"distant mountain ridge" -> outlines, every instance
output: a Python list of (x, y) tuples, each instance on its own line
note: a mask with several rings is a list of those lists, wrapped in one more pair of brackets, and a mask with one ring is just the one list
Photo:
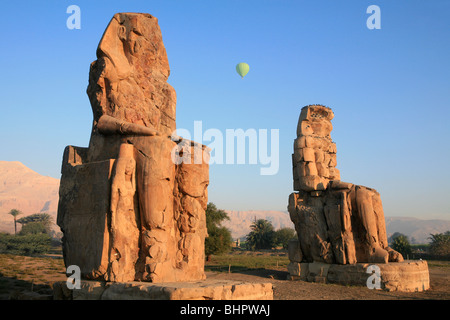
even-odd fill
[(224, 210), (228, 215), (230, 219), (223, 222), (222, 225), (228, 228), (231, 232), (233, 239), (241, 238), (246, 236), (250, 231), (250, 227), (252, 223), (256, 220), (260, 219), (264, 219), (270, 221), (276, 230), (287, 227), (294, 229), (294, 226), (290, 219), (288, 212), (276, 211), (259, 211), (255, 210), (247, 211), (238, 211)]
[[(57, 209), (59, 197), (59, 179), (43, 176), (16, 161), (0, 161), (0, 231), (14, 232), (13, 218), (7, 213), (12, 209), (18, 209), (24, 213), (21, 217), (35, 213), (44, 212), (48, 213), (53, 217), (53, 221), (56, 222)], [(416, 243), (428, 243), (430, 234), (441, 233), (450, 230), (450, 220), (439, 219), (427, 220), (408, 217), (386, 217), (386, 226), (388, 237), (396, 231), (406, 235)], [(267, 211), (262, 210), (240, 211), (226, 210), (230, 219), (224, 222), (223, 226), (229, 228), (234, 239), (245, 237), (250, 231), (250, 225), (257, 219), (265, 219), (271, 222), (276, 230), (287, 227), (294, 229), (294, 225), (291, 221), (289, 215), (286, 211)], [(60, 229), (55, 225), (56, 230)]]
[(411, 243), (423, 244), (431, 242), (428, 238), (430, 234), (443, 233), (450, 230), (450, 220), (438, 219), (432, 219), (428, 220), (409, 217), (386, 217), (386, 229), (388, 236), (389, 236), (396, 232), (400, 232), (408, 237)]
[[(388, 237), (394, 233), (399, 232), (409, 237), (410, 242), (421, 244), (429, 243), (429, 238), (430, 234), (443, 233), (450, 230), (450, 220), (439, 219), (427, 220), (409, 217), (386, 217), (386, 230)], [(250, 225), (257, 219), (265, 219), (272, 222), (275, 230), (286, 227), (294, 229), (294, 225), (291, 221), (288, 213), (281, 211), (237, 211), (225, 210), (228, 214), (230, 220), (226, 221), (222, 224), (230, 230), (234, 239), (245, 237), (250, 231)]]
[(7, 213), (12, 209), (18, 209), (24, 213), (16, 218), (20, 218), (31, 214), (44, 212), (49, 214), (53, 217), (53, 221), (56, 222), (56, 215), (59, 197), (59, 179), (43, 176), (25, 166), (21, 162), (15, 161), (0, 161), (0, 231), (13, 233), (14, 229), (13, 217)]

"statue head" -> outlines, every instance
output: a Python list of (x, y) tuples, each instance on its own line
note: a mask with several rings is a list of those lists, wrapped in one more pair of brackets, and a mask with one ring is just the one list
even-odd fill
[(94, 124), (105, 114), (117, 119), (171, 133), (175, 128), (176, 92), (167, 82), (170, 72), (168, 60), (157, 18), (149, 14), (139, 13), (117, 13), (112, 18), (102, 37), (97, 49), (97, 60), (91, 64), (89, 83), (87, 90), (94, 115)]
[[(131, 72), (156, 77), (160, 77), (166, 82), (170, 72), (167, 56), (157, 19), (149, 14), (139, 13), (119, 13), (114, 15), (103, 35), (98, 47), (97, 52), (97, 58), (107, 57), (109, 59), (116, 71), (119, 79), (123, 79), (129, 76)], [(157, 74), (153, 71), (158, 70)]]

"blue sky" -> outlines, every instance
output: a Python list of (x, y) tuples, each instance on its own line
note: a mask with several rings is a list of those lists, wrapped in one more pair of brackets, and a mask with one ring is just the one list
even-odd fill
[[(3, 75), (0, 79), (1, 118), (0, 133), (0, 160), (19, 161), (41, 174), (59, 178), (63, 150), (66, 145), (88, 146), (92, 115), (86, 91), (90, 63), (95, 60), (96, 47), (110, 19), (116, 12), (146, 12), (158, 17), (171, 68), (169, 82), (177, 91), (177, 126), (193, 131), (194, 121), (202, 121), (203, 129), (279, 129), (280, 169), (277, 175), (261, 177), (259, 165), (211, 165), (209, 199), (220, 208), (234, 210), (286, 210), (288, 196), (292, 191), (291, 153), (300, 109), (305, 105), (317, 103), (331, 107), (334, 112), (332, 138), (337, 144), (337, 158), (342, 180), (375, 188), (380, 192), (386, 216), (410, 216), (424, 218), (450, 218), (450, 172), (448, 168), (450, 151), (450, 1), (382, 0), (312, 1), (263, 0), (255, 1), (105, 1), (9, 1), (2, 4), (1, 35), (0, 65)], [(68, 30), (66, 8), (73, 3), (81, 8), (81, 30)], [(366, 25), (368, 5), (377, 4), (381, 10), (381, 30), (369, 30)], [(242, 81), (234, 68), (239, 61), (250, 64), (250, 72)]]

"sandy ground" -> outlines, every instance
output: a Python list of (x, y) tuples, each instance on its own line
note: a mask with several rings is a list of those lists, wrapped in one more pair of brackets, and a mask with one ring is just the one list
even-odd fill
[(284, 270), (268, 270), (264, 269), (247, 271), (238, 273), (225, 273), (207, 272), (207, 278), (240, 280), (251, 282), (271, 282), (274, 290), (274, 300), (414, 300), (418, 299), (423, 300), (450, 300), (450, 269), (448, 266), (442, 267), (430, 266), (430, 290), (423, 292), (412, 293), (400, 292), (389, 292), (382, 290), (371, 290), (366, 287), (352, 286), (345, 286), (334, 284), (325, 284), (286, 280), (288, 273)]
[[(371, 290), (366, 287), (346, 286), (331, 284), (325, 284), (286, 280), (288, 274), (285, 268), (261, 269), (252, 269), (247, 271), (233, 272), (207, 272), (207, 277), (213, 279), (222, 279), (239, 280), (249, 282), (271, 282), (274, 289), (274, 300), (450, 300), (450, 262), (429, 263), (430, 279), (430, 290), (415, 293), (395, 292), (389, 292), (381, 290)], [(51, 286), (55, 281), (66, 281), (66, 277), (62, 259), (57, 257), (36, 258), (7, 255), (0, 255), (0, 300), (7, 300), (21, 292), (32, 290), (37, 293), (51, 295), (52, 291)]]

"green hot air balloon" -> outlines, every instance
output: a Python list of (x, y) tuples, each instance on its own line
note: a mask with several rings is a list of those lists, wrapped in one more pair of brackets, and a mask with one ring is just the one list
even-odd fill
[(249, 72), (249, 65), (246, 63), (239, 63), (238, 65), (237, 63), (236, 70), (237, 72), (242, 78), (243, 79), (245, 75)]

